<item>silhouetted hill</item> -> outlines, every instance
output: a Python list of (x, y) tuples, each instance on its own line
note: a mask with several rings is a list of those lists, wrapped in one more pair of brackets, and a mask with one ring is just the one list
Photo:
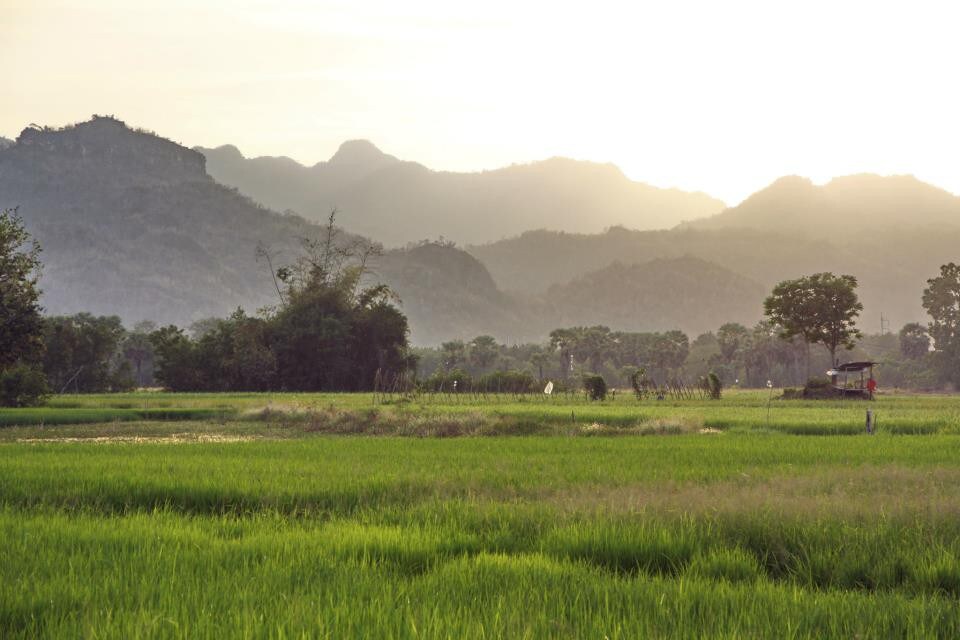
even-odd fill
[(469, 339), (478, 335), (491, 334), (504, 341), (535, 340), (545, 335), (544, 329), (535, 321), (530, 297), (525, 300), (515, 299), (501, 292), (482, 263), (466, 252), (449, 245), (429, 242), (407, 248), (389, 251), (377, 260), (374, 276), (390, 284), (402, 299), (401, 308), (410, 320), (412, 341), (418, 344), (435, 344), (455, 338)]
[(711, 215), (723, 209), (723, 203), (706, 195), (654, 187), (627, 179), (616, 166), (559, 158), (476, 173), (435, 172), (417, 163), (400, 161), (362, 140), (345, 143), (330, 160), (307, 168), (287, 158), (244, 158), (235, 147), (196, 148), (207, 156), (209, 173), (222, 183), (234, 186), (258, 201), (277, 210), (292, 210), (312, 219), (323, 219), (334, 205), (341, 210), (344, 228), (393, 246), (440, 236), (461, 242), (482, 243), (541, 227), (577, 232), (595, 232), (616, 224), (645, 229), (669, 227), (683, 221)]
[[(944, 262), (959, 259), (960, 231), (949, 221), (955, 197), (911, 179), (856, 176), (817, 187), (802, 179), (785, 178), (731, 210), (747, 219), (750, 211), (774, 211), (773, 218), (861, 211), (878, 223), (816, 237), (785, 229), (751, 228), (747, 225), (713, 229), (687, 225), (670, 230), (636, 231), (617, 226), (597, 235), (535, 230), (510, 239), (460, 250), (447, 243), (427, 242), (385, 252), (376, 266), (381, 280), (397, 289), (418, 345), (488, 333), (503, 341), (536, 340), (558, 326), (599, 323), (626, 330), (682, 329), (693, 334), (735, 319), (748, 323), (759, 318), (763, 296), (777, 281), (823, 270), (857, 275), (865, 308), (862, 325), (877, 330), (881, 311), (895, 328), (924, 316), (919, 304), (922, 288)], [(21, 214), (44, 248), (44, 303), (50, 313), (88, 312), (120, 315), (128, 322), (144, 319), (185, 324), (197, 318), (226, 314), (240, 304), (249, 310), (275, 302), (272, 280), (254, 255), (259, 241), (278, 251), (277, 264), (293, 259), (301, 237), (318, 235), (320, 228), (298, 216), (277, 214), (213, 180), (205, 171), (206, 156), (111, 118), (96, 119), (64, 129), (27, 128), (12, 146), (0, 150), (0, 207), (20, 206)], [(326, 181), (353, 185), (353, 205), (378, 213), (398, 233), (423, 222), (425, 214), (408, 211), (409, 219), (390, 217), (390, 200), (459, 203), (455, 222), (480, 226), (502, 219), (482, 211), (514, 212), (510, 224), (524, 225), (538, 215), (520, 207), (524, 195), (542, 212), (550, 201), (573, 217), (572, 194), (597, 190), (593, 201), (603, 203), (603, 193), (651, 189), (626, 180), (614, 167), (558, 159), (479, 174), (440, 174), (383, 154), (366, 141), (346, 142), (330, 161), (309, 170), (286, 158), (245, 160), (235, 148), (223, 147), (215, 151), (274, 188), (295, 174), (314, 172)], [(900, 222), (906, 209), (917, 211), (917, 225)], [(580, 218), (595, 219), (595, 211), (584, 201)], [(862, 196), (869, 183), (877, 193)]]
[(491, 244), (469, 247), (468, 251), (484, 263), (499, 286), (505, 290), (532, 294), (600, 269), (618, 261), (625, 265), (638, 264), (659, 258), (697, 257), (739, 274), (762, 285), (767, 290), (781, 280), (821, 271), (853, 274), (860, 279), (860, 296), (865, 306), (863, 321), (869, 328), (879, 330), (881, 312), (896, 328), (909, 321), (926, 321), (919, 299), (927, 279), (936, 275), (941, 264), (960, 259), (960, 230), (949, 228), (909, 228), (871, 231), (867, 234), (840, 235), (830, 239), (807, 238), (801, 234), (745, 229), (702, 230), (685, 227), (666, 231), (634, 231), (616, 227), (602, 234), (568, 234), (541, 230), (525, 233), (518, 237)]
[(10, 146), (15, 142), (11, 140), (4, 137), (0, 136), (0, 150), (4, 149)]
[(692, 336), (715, 329), (725, 321), (735, 321), (752, 325), (761, 315), (765, 288), (757, 282), (712, 263), (696, 258), (687, 256), (678, 258), (659, 258), (640, 264), (626, 265), (618, 262), (578, 278), (567, 284), (551, 286), (546, 297), (556, 316), (555, 325), (563, 326), (604, 324), (616, 329), (628, 330), (659, 331), (681, 328)]
[(271, 213), (234, 190), (215, 183), (204, 171), (205, 156), (147, 132), (130, 130), (121, 120), (96, 116), (92, 121), (61, 129), (28, 128), (18, 137), (16, 144), (0, 152), (0, 207), (18, 207), (28, 227), (43, 246), (43, 303), (50, 314), (81, 311), (120, 315), (130, 323), (141, 319), (185, 323), (198, 318), (225, 314), (241, 304), (250, 309), (275, 301), (268, 272), (254, 257), (259, 240), (292, 257), (299, 237), (311, 234), (315, 227), (299, 217)]
[[(266, 265), (256, 261), (256, 246), (261, 242), (276, 252), (274, 265), (287, 263), (300, 253), (300, 238), (318, 236), (321, 228), (297, 216), (273, 213), (231, 188), (218, 184), (206, 172), (204, 155), (147, 132), (133, 130), (114, 118), (95, 117), (92, 121), (61, 129), (26, 128), (14, 145), (0, 152), (0, 207), (19, 207), (26, 224), (43, 246), (43, 302), (48, 313), (89, 312), (120, 315), (128, 324), (143, 319), (184, 325), (201, 318), (226, 315), (240, 305), (251, 311), (276, 302), (276, 294)], [(498, 336), (537, 337), (536, 330), (526, 326), (524, 306), (501, 293), (482, 264), (463, 250), (431, 243), (386, 253), (376, 265), (380, 278), (396, 289), (409, 316), (413, 339), (420, 345), (496, 331)], [(375, 160), (372, 144), (346, 143), (331, 164), (343, 173)]]
[(795, 176), (781, 178), (736, 206), (709, 218), (690, 222), (689, 227), (704, 229), (731, 228), (746, 228), (803, 234), (808, 236), (847, 239), (895, 229), (930, 226), (960, 228), (960, 197), (910, 176), (884, 176), (863, 174), (835, 178), (823, 186), (814, 185), (809, 179)]

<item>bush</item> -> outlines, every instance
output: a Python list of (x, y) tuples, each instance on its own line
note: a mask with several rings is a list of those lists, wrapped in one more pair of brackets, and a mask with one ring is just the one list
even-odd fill
[(0, 373), (0, 406), (15, 407), (33, 406), (41, 404), (50, 393), (46, 378), (40, 367), (18, 364)]
[(803, 399), (830, 399), (838, 396), (838, 392), (834, 388), (829, 378), (810, 378), (804, 387), (803, 394)]
[(710, 398), (718, 400), (721, 398), (722, 390), (722, 384), (718, 375), (714, 372), (710, 372), (707, 377), (707, 389)]
[(510, 370), (512, 371), (498, 371), (482, 376), (477, 382), (477, 391), (492, 393), (502, 392), (503, 393), (528, 393), (537, 389), (537, 382), (529, 373)]
[(444, 372), (440, 371), (436, 372), (421, 382), (420, 387), (423, 392), (430, 392), (461, 393), (468, 392), (473, 386), (473, 381), (471, 376), (460, 368), (449, 372)]
[(607, 393), (607, 386), (604, 379), (601, 375), (591, 374), (583, 376), (583, 386), (587, 393), (590, 400), (605, 400)]

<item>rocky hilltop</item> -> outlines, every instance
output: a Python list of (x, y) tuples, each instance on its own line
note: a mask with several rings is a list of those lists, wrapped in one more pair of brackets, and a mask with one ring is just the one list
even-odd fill
[(297, 250), (298, 238), (315, 232), (314, 226), (299, 217), (274, 214), (234, 190), (216, 183), (206, 172), (204, 155), (150, 133), (131, 129), (115, 118), (95, 117), (90, 121), (59, 129), (28, 127), (12, 146), (0, 151), (0, 207), (18, 207), (29, 229), (43, 244), (43, 301), (48, 313), (88, 311), (100, 314), (118, 314), (129, 322), (145, 319), (183, 324), (198, 318), (224, 314), (240, 305), (252, 308), (273, 302), (269, 273), (255, 260), (256, 243), (263, 242), (288, 255)]
[[(277, 302), (267, 265), (257, 262), (256, 249), (260, 242), (274, 250), (276, 265), (292, 261), (300, 251), (302, 238), (319, 236), (321, 228), (295, 215), (279, 214), (265, 208), (233, 189), (219, 184), (206, 173), (204, 155), (147, 132), (130, 129), (120, 119), (96, 117), (90, 121), (59, 129), (28, 127), (11, 146), (0, 151), (0, 208), (16, 207), (43, 248), (43, 303), (48, 314), (84, 312), (121, 316), (128, 324), (144, 319), (183, 326), (205, 317), (226, 315), (240, 305), (251, 311)], [(387, 252), (376, 264), (376, 277), (396, 288), (411, 322), (412, 338), (421, 345), (493, 331), (506, 337), (524, 329), (531, 338), (538, 329), (523, 324), (519, 306), (498, 290), (485, 266), (464, 251), (450, 246), (429, 243)], [(371, 161), (371, 148), (362, 143), (348, 143), (332, 162), (344, 174)]]
[(205, 169), (206, 159), (202, 154), (145, 131), (128, 128), (123, 121), (110, 116), (94, 116), (91, 120), (80, 125), (55, 129), (32, 126), (23, 130), (3, 158), (4, 168), (11, 173), (18, 168), (42, 169), (49, 173), (56, 173), (63, 179), (87, 180), (93, 176), (130, 185), (151, 185), (190, 181), (211, 181)]

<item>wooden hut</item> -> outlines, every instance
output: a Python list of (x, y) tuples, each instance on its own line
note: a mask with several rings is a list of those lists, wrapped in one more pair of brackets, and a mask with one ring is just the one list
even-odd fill
[(833, 387), (841, 396), (851, 396), (872, 399), (876, 384), (873, 371), (874, 366), (879, 363), (869, 361), (853, 362), (841, 364), (827, 372)]

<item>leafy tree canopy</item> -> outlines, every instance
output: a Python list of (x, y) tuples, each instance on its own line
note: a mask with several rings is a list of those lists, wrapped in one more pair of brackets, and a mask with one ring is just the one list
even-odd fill
[(960, 266), (952, 262), (941, 266), (940, 275), (927, 281), (929, 286), (923, 291), (922, 303), (931, 318), (929, 325), (929, 335), (933, 340), (939, 366), (943, 377), (960, 385)]
[(856, 294), (857, 280), (854, 276), (846, 275), (837, 276), (827, 271), (793, 280), (782, 281), (773, 289), (772, 293), (764, 302), (765, 313), (770, 320), (780, 327), (780, 336), (786, 339), (801, 336), (807, 344), (823, 344), (831, 354), (831, 362), (836, 362), (836, 352), (838, 348), (852, 349), (862, 334), (856, 327), (856, 319), (863, 307)]
[(18, 363), (33, 360), (42, 353), (43, 322), (39, 302), (38, 280), (41, 268), (39, 244), (31, 238), (16, 210), (0, 211), (0, 372)]

